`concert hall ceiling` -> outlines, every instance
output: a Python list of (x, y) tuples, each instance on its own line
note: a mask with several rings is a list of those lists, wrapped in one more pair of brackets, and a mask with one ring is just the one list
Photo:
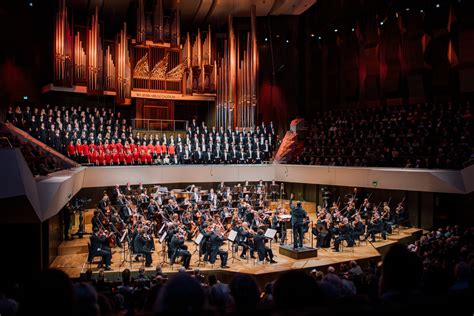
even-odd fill
[[(255, 3), (257, 16), (280, 15), (300, 15), (318, 1), (316, 0), (164, 0), (164, 4), (165, 10), (175, 9), (179, 2), (179, 6), (181, 13), (181, 21), (183, 25), (200, 25), (209, 23), (214, 24), (226, 23), (227, 16), (231, 14), (236, 17), (250, 16), (250, 5)], [(99, 5), (101, 15), (107, 20), (119, 20), (123, 21), (130, 13), (130, 9), (136, 5), (136, 0), (68, 0), (68, 4), (75, 10), (92, 12)], [(156, 0), (146, 0), (146, 6), (151, 7)]]

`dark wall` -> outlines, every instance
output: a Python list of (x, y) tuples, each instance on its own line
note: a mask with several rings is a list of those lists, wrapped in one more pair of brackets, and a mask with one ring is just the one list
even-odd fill
[[(344, 1), (320, 0), (301, 16), (293, 17), (284, 16), (260, 18), (258, 26), (260, 54), (259, 116), (265, 120), (273, 120), (282, 125), (288, 124), (291, 119), (298, 115), (308, 118), (315, 117), (319, 111), (343, 107), (389, 105), (430, 101), (463, 100), (473, 97), (474, 91), (474, 21), (472, 17), (474, 2), (470, 1), (395, 1), (366, 0)], [(436, 2), (441, 6), (436, 9)]]
[(54, 21), (54, 1), (34, 1), (34, 6), (30, 8), (28, 1), (5, 0), (0, 5), (0, 37), (2, 41), (0, 52), (0, 112), (4, 112), (6, 107), (16, 101), (22, 100), (25, 95), (34, 100), (41, 99), (41, 88), (50, 78), (51, 70), (52, 44)]

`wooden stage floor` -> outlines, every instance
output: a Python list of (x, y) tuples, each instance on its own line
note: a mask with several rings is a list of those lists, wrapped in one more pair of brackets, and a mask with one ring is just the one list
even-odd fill
[[(220, 269), (220, 260), (214, 265), (200, 263), (199, 268), (204, 275), (212, 273), (231, 276), (236, 273), (253, 274), (257, 279), (264, 280), (274, 278), (276, 274), (289, 270), (298, 269), (324, 269), (331, 265), (338, 265), (342, 263), (347, 263), (352, 260), (362, 261), (371, 260), (380, 260), (382, 255), (388, 246), (396, 242), (409, 243), (421, 235), (421, 229), (413, 228), (400, 228), (400, 230), (388, 236), (387, 240), (377, 240), (374, 244), (363, 242), (352, 248), (344, 247), (342, 252), (333, 252), (330, 248), (318, 250), (318, 256), (310, 259), (295, 260), (279, 254), (279, 244), (272, 242), (272, 248), (277, 264), (258, 264), (254, 259), (244, 260), (235, 260), (229, 259), (228, 265), (230, 269)], [(62, 242), (58, 249), (58, 255), (49, 267), (61, 269), (72, 278), (77, 278), (89, 268), (87, 261), (87, 244), (90, 236), (86, 235), (81, 239), (77, 239)], [(124, 257), (121, 248), (116, 247), (113, 251), (111, 271), (106, 271), (109, 280), (118, 279), (120, 272), (127, 268), (134, 273), (142, 266), (143, 262), (123, 262)], [(155, 248), (152, 267), (146, 268), (147, 273), (153, 274), (155, 267), (163, 261), (163, 257), (159, 252), (162, 248), (161, 244), (155, 239)], [(181, 265), (177, 263), (172, 267), (167, 264), (163, 265), (163, 272), (169, 274), (176, 273)], [(191, 268), (197, 268), (198, 252), (191, 257)], [(192, 254), (196, 248), (193, 242), (187, 242), (188, 248)], [(306, 234), (305, 239), (307, 247), (311, 245), (310, 234)], [(94, 274), (98, 272), (97, 263), (92, 263), (91, 268)], [(86, 224), (86, 231), (90, 231), (90, 225)], [(221, 248), (228, 249), (227, 242)], [(236, 252), (235, 257), (240, 257)], [(231, 257), (231, 251), (228, 256)]]

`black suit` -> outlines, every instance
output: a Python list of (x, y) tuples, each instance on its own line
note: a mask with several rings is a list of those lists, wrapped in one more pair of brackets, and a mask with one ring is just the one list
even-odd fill
[(303, 247), (304, 229), (305, 220), (307, 216), (307, 215), (306, 211), (299, 206), (294, 207), (293, 202), (290, 198), (291, 218), (291, 223), (293, 231), (293, 244), (294, 242), (293, 248)]
[(273, 258), (273, 253), (271, 249), (265, 245), (265, 236), (262, 234), (258, 234), (254, 236), (254, 242), (255, 248), (257, 251), (259, 259), (259, 261), (263, 261), (266, 258), (268, 261), (268, 257), (271, 261)]
[(351, 226), (348, 224), (346, 224), (339, 228), (338, 229), (338, 235), (335, 240), (334, 245), (334, 249), (339, 252), (339, 246), (342, 241), (345, 240), (347, 241), (349, 247), (353, 246), (352, 232)]
[(104, 236), (99, 237), (97, 234), (92, 234), (90, 237), (90, 251), (88, 260), (89, 262), (91, 261), (93, 256), (101, 256), (104, 263), (105, 263), (106, 267), (110, 267), (111, 258), (112, 256), (110, 248), (108, 245), (108, 241), (106, 237)]
[(136, 254), (142, 254), (145, 256), (146, 260), (146, 266), (150, 266), (152, 262), (152, 258), (151, 253), (152, 251), (149, 242), (151, 240), (147, 240), (144, 236), (145, 235), (137, 234), (134, 239), (133, 242), (133, 249)]
[(215, 233), (212, 233), (210, 237), (209, 244), (210, 256), (209, 263), (214, 264), (218, 254), (221, 260), (221, 267), (223, 267), (227, 265), (227, 259), (228, 255), (227, 251), (224, 251), (220, 249), (220, 247), (224, 240), (224, 238), (219, 236)]
[(172, 237), (170, 244), (171, 262), (172, 263), (174, 263), (177, 257), (182, 257), (183, 261), (183, 266), (188, 270), (189, 266), (191, 258), (191, 254), (187, 249), (187, 248), (184, 244), (184, 240), (179, 238), (176, 234)]

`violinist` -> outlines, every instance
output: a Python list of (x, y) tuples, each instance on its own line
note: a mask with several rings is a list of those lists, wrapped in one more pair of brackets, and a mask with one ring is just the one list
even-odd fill
[(355, 242), (355, 240), (359, 240), (362, 235), (364, 234), (365, 230), (365, 226), (362, 221), (361, 216), (356, 216), (355, 215), (354, 220), (352, 223), (352, 238)]
[(253, 241), (254, 232), (253, 230), (249, 228), (249, 226), (247, 222), (243, 222), (239, 220), (235, 229), (237, 232), (237, 236), (235, 241), (237, 245), (242, 247), (242, 251), (240, 257), (241, 258), (245, 260), (246, 258), (247, 252), (250, 248), (250, 254), (252, 258), (255, 258), (254, 254), (254, 250)]
[(405, 208), (404, 207), (403, 201), (401, 201), (397, 206), (395, 210), (395, 224), (397, 225), (401, 225), (406, 224), (409, 218), (408, 217), (408, 213), (407, 213)]
[(349, 247), (353, 247), (354, 243), (351, 235), (352, 229), (352, 228), (349, 223), (348, 218), (345, 217), (342, 221), (338, 226), (338, 233), (337, 231), (338, 236), (336, 238), (334, 243), (334, 247), (333, 251), (335, 252), (339, 252), (339, 248), (340, 244), (343, 240), (347, 241)]
[(318, 215), (317, 220), (316, 231), (313, 231), (313, 234), (315, 234), (317, 238), (317, 247), (320, 248), (326, 248), (330, 247), (330, 244), (332, 236), (331, 232), (329, 229), (331, 222), (331, 215), (327, 212), (325, 208), (322, 208)]
[(146, 227), (138, 228), (138, 232), (135, 237), (133, 241), (133, 249), (136, 254), (141, 254), (145, 256), (145, 265), (146, 267), (150, 267), (152, 263), (152, 259), (151, 252), (152, 254), (152, 249), (150, 245), (150, 236), (146, 233), (147, 231)]
[(99, 210), (97, 209), (95, 209), (93, 213), (93, 216), (91, 220), (92, 224), (92, 226), (93, 230), (97, 228), (98, 230), (101, 226), (102, 227), (101, 215)]
[(171, 238), (170, 245), (170, 249), (171, 255), (170, 257), (171, 263), (175, 263), (176, 258), (181, 257), (182, 259), (183, 266), (185, 269), (189, 269), (190, 262), (191, 258), (191, 253), (187, 250), (187, 246), (184, 243), (184, 235), (182, 232), (178, 232)]
[(196, 223), (192, 220), (192, 216), (190, 212), (189, 211), (185, 211), (185, 212), (182, 219), (182, 225), (184, 230), (185, 230), (187, 237), (187, 241), (191, 241), (194, 234), (194, 232), (196, 228)]
[(109, 197), (108, 197), (107, 193), (104, 192), (104, 194), (101, 200), (99, 201), (98, 206), (99, 209), (103, 211), (101, 212), (105, 212), (106, 208), (110, 205)]
[(384, 202), (384, 204), (381, 215), (381, 218), (383, 222), (383, 230), (389, 233), (392, 233), (392, 224), (393, 224), (391, 220), (392, 219), (391, 210), (389, 204), (389, 202)]
[(365, 238), (366, 240), (370, 235), (371, 239), (371, 240), (368, 241), (374, 242), (375, 240), (375, 234), (380, 233), (382, 234), (382, 238), (385, 240), (386, 239), (386, 235), (384, 230), (383, 229), (383, 222), (380, 217), (379, 213), (377, 212), (377, 208), (374, 208), (374, 211), (371, 219), (369, 223)]
[(194, 204), (197, 204), (201, 203), (202, 199), (201, 201), (201, 196), (199, 192), (199, 189), (196, 187), (194, 187), (193, 193), (191, 198), (191, 202)]
[(155, 200), (153, 199), (151, 199), (147, 208), (147, 213), (148, 217), (154, 217), (156, 213), (157, 213), (159, 209), (157, 204)]
[(363, 203), (361, 206), (360, 210), (361, 216), (365, 217), (363, 218), (367, 218), (371, 217), (372, 209), (371, 203), (370, 203), (368, 198), (365, 198)]
[(104, 270), (111, 270), (111, 267), (110, 267), (112, 255), (108, 242), (106, 234), (103, 233), (102, 230), (97, 227), (93, 227), (93, 233), (90, 237), (90, 249), (88, 261), (90, 262), (94, 256), (101, 256), (103, 261), (99, 265), (100, 268), (103, 262), (105, 265)]
[(221, 261), (221, 268), (230, 268), (227, 265), (228, 252), (223, 250), (220, 248), (223, 243), (225, 239), (224, 238), (223, 232), (218, 229), (214, 229), (211, 233), (209, 241), (209, 248), (210, 254), (209, 263), (214, 264), (216, 260), (217, 256), (219, 256)]
[(273, 258), (273, 253), (271, 248), (265, 245), (266, 239), (263, 229), (259, 229), (254, 237), (254, 246), (257, 251), (260, 263), (263, 263), (264, 259), (272, 264), (277, 263)]

